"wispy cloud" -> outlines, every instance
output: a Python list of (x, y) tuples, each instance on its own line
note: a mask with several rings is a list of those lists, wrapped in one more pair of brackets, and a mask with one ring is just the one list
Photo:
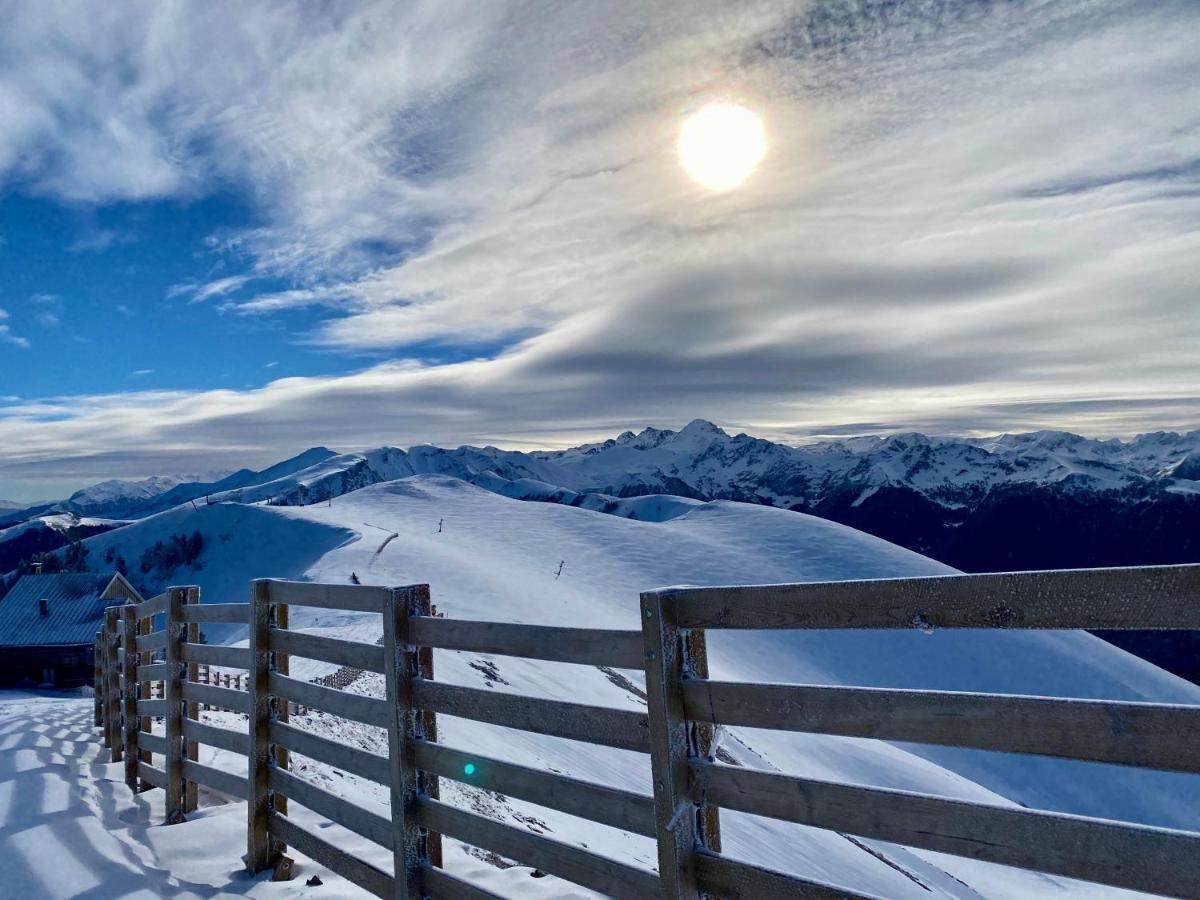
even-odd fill
[(206, 282), (192, 282), (173, 285), (167, 290), (167, 298), (172, 299), (183, 296), (188, 297), (191, 302), (202, 302), (238, 291), (254, 278), (250, 275), (234, 275)]
[[(306, 306), (321, 322), (301, 339), (332, 350), (394, 355), (399, 359), (346, 377), (281, 379), (260, 390), (119, 396), (48, 402), (55, 416), (4, 410), (0, 439), (13, 466), (66, 456), (130, 433), (151, 453), (215, 446), (231, 455), (310, 442), (461, 441), (554, 442), (645, 422), (678, 423), (698, 414), (780, 435), (859, 422), (955, 430), (1052, 426), (1116, 433), (1200, 422), (1200, 323), (1193, 288), (1200, 280), (1200, 128), (1190, 111), (1200, 108), (1200, 6), (1072, 0), (1021, 4), (805, 4), (359, 4), (352, 8), (251, 5), (232, 17), (218, 5), (167, 7), (146, 1), (110, 5), (84, 24), (46, 4), (17, 5), (0, 39), (0, 98), (17, 97), (0, 140), (0, 168), (41, 194), (76, 203), (196, 196), (216, 186), (242, 185), (258, 202), (258, 226), (214, 237), (206, 250), (240, 267), (239, 274), (179, 285), (173, 295), (267, 318)], [(771, 149), (744, 189), (713, 196), (685, 180), (672, 147), (681, 114), (710, 97), (736, 98), (763, 110)], [(404, 360), (423, 345), (490, 348), (477, 359), (433, 366)]]
[(133, 378), (140, 378), (154, 374), (154, 369), (138, 369), (130, 372), (128, 377)]
[(10, 317), (8, 312), (4, 309), (0, 309), (0, 342), (8, 343), (24, 349), (30, 348), (30, 342), (25, 338), (13, 333), (11, 326), (6, 322)]
[(133, 237), (110, 229), (91, 229), (83, 233), (67, 246), (67, 251), (73, 253), (102, 253), (114, 246), (133, 242)]

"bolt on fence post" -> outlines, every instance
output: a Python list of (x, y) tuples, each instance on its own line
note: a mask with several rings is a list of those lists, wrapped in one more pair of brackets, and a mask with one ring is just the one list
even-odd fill
[(123, 671), (125, 680), (123, 705), (125, 780), (128, 787), (136, 793), (138, 789), (139, 738), (140, 722), (137, 708), (139, 689), (138, 671), (139, 660), (136, 644), (138, 625), (136, 604), (132, 600), (121, 609), (123, 629)]
[(269, 819), (273, 806), (273, 794), (269, 786), (269, 770), (273, 761), (269, 736), (271, 716), (271, 701), (268, 684), (271, 669), (270, 632), (272, 621), (271, 584), (269, 580), (261, 579), (251, 582), (249, 631), (250, 667), (248, 681), (249, 701), (249, 757), (247, 811), (247, 853), (245, 859), (247, 871), (254, 874), (271, 867), (273, 862), (269, 830)]
[(436, 727), (432, 714), (419, 714), (412, 704), (412, 682), (419, 677), (432, 677), (432, 656), (409, 644), (409, 619), (415, 615), (428, 615), (431, 607), (428, 584), (389, 590), (384, 611), (384, 634), (386, 695), (390, 711), (388, 728), (394, 868), (394, 897), (398, 900), (418, 900), (421, 896), (421, 871), (428, 865), (441, 863), (440, 836), (434, 836), (418, 825), (416, 807), (420, 795), (437, 797), (437, 778), (417, 770), (413, 757), (414, 741), (436, 739)]
[(690, 795), (689, 753), (694, 747), (694, 736), (687, 722), (683, 702), (682, 683), (687, 671), (686, 633), (678, 628), (675, 605), (669, 594), (645, 592), (641, 596), (649, 732), (661, 898), (694, 900), (699, 894), (695, 871), (695, 849), (702, 844), (701, 817)]
[(120, 762), (123, 758), (123, 744), (121, 732), (121, 719), (120, 700), (121, 692), (118, 649), (119, 640), (118, 621), (119, 609), (114, 606), (105, 609), (106, 655), (107, 676), (106, 693), (106, 737), (107, 745), (111, 750), (111, 763)]

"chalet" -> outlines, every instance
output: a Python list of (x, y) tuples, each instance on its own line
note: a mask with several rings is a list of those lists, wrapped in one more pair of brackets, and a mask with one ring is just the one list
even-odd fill
[(91, 683), (93, 676), (93, 644), (95, 633), (100, 629), (105, 608), (131, 601), (142, 602), (141, 596), (121, 574), (62, 573), (24, 575), (0, 600), (0, 685), (28, 684), (41, 686), (72, 687)]

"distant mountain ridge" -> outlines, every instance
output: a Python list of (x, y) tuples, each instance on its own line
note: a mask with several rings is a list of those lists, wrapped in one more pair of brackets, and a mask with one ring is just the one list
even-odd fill
[(712, 423), (698, 418), (678, 431), (651, 427), (564, 450), (526, 452), (466, 446), (451, 449), (419, 444), (406, 450), (388, 446), (346, 455), (319, 446), (261, 471), (241, 470), (212, 482), (151, 479), (141, 482), (104, 482), (34, 514), (63, 513), (137, 519), (193, 500), (301, 505), (323, 502), (370, 485), (419, 474), (451, 475), (508, 495), (603, 509), (617, 499), (661, 493), (699, 500), (728, 499), (803, 511), (850, 525), (967, 570), (1192, 561), (1200, 556), (1200, 432), (1155, 432), (1127, 440), (1096, 440), (1058, 430), (980, 438), (937, 437), (908, 433), (787, 445), (744, 434), (731, 435)]
[(1200, 491), (1200, 431), (1143, 435), (1130, 441), (1089, 439), (1061, 431), (982, 438), (931, 437), (915, 433), (854, 438), (792, 446), (740, 434), (732, 436), (707, 420), (695, 420), (679, 431), (652, 428), (564, 450), (525, 452), (466, 446), (450, 449), (421, 445), (410, 448), (382, 447), (360, 453), (328, 455), (312, 466), (242, 489), (236, 497), (227, 492), (213, 497), (294, 505), (320, 502), (367, 485), (417, 474), (447, 474), (473, 481), (490, 474), (509, 480), (532, 480), (579, 493), (629, 497), (661, 492), (700, 500), (729, 499), (808, 511), (849, 500), (859, 507), (881, 490), (903, 488), (950, 512), (978, 504), (997, 489), (1028, 486), (1084, 495), (1140, 495), (1165, 491), (1184, 495)]

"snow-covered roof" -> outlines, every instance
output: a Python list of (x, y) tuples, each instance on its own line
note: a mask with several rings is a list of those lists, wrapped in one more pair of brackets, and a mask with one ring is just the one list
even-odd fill
[[(58, 574), (24, 575), (0, 601), (0, 647), (84, 645), (92, 643), (95, 633), (99, 629), (105, 607), (122, 604), (123, 598), (103, 598), (104, 594), (117, 575), (88, 573), (62, 573)], [(42, 615), (41, 600), (46, 600), (46, 614)]]

